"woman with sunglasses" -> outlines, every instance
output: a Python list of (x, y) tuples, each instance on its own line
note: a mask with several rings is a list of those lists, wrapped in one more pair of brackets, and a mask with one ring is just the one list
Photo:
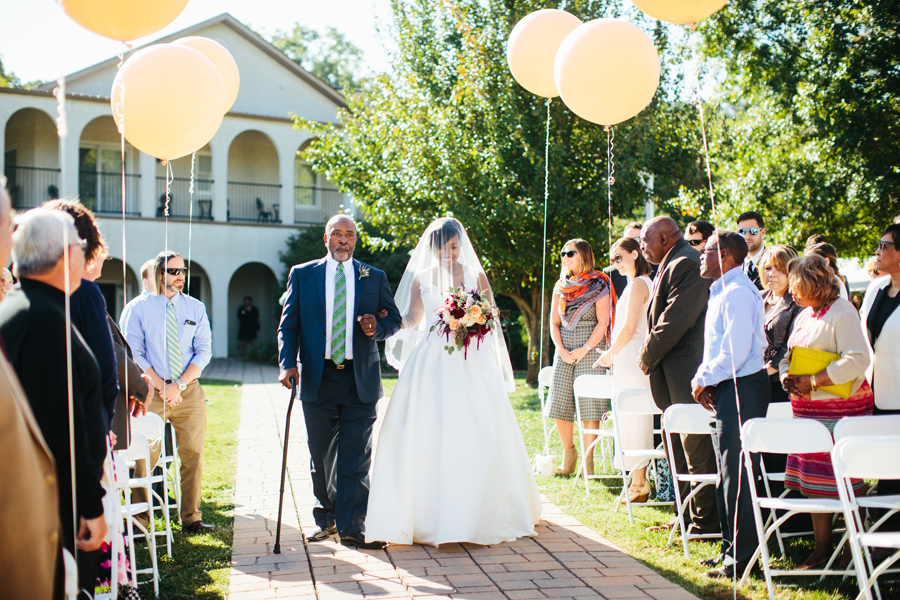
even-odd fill
[[(868, 287), (860, 313), (862, 329), (868, 343), (868, 349), (872, 362), (867, 373), (867, 378), (871, 383), (875, 398), (874, 415), (900, 414), (900, 224), (892, 224), (884, 230), (877, 245), (873, 266), (881, 276), (873, 280)], [(878, 485), (878, 495), (900, 494), (900, 480), (881, 480)], [(881, 530), (900, 530), (900, 517), (894, 515)]]
[[(574, 380), (582, 374), (605, 374), (606, 369), (592, 367), (592, 360), (583, 360), (591, 350), (605, 342), (615, 305), (615, 295), (608, 277), (600, 271), (594, 269), (594, 257), (590, 244), (581, 238), (567, 241), (561, 253), (562, 266), (560, 279), (554, 289), (551, 306), (550, 332), (555, 348), (553, 378), (548, 396), (548, 416), (554, 419), (564, 448), (563, 464), (557, 475), (569, 475), (574, 472), (577, 459), (573, 436), (576, 413), (574, 390)], [(594, 399), (582, 398), (578, 410), (585, 428), (598, 428), (600, 420), (608, 408), (609, 399)], [(593, 453), (584, 457), (587, 474), (593, 474)], [(584, 435), (585, 449), (592, 443), (596, 436)]]
[[(619, 310), (614, 324), (610, 348), (593, 365), (611, 368), (615, 389), (638, 388), (650, 388), (649, 376), (644, 374), (639, 367), (639, 352), (648, 332), (647, 312), (650, 302), (652, 282), (649, 276), (651, 266), (641, 252), (639, 243), (631, 238), (622, 238), (613, 245), (610, 251), (611, 262), (629, 281), (619, 301)], [(645, 449), (653, 447), (653, 420), (651, 416), (622, 414), (619, 425), (623, 447), (627, 449)], [(631, 458), (625, 460), (624, 469), (632, 474), (632, 482), (628, 492), (630, 502), (645, 502), (649, 497), (651, 489), (645, 473), (648, 461)], [(624, 468), (617, 463), (616, 468)]]

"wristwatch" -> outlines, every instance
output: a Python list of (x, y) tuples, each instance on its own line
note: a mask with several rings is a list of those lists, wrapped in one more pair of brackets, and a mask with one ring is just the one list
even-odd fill
[(174, 379), (173, 382), (174, 383), (178, 386), (179, 390), (182, 392), (186, 390), (187, 384), (183, 383), (180, 379)]

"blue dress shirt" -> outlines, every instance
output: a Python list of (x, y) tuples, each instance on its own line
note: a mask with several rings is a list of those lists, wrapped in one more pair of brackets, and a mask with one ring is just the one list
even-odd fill
[(734, 371), (739, 378), (756, 373), (764, 368), (764, 355), (767, 345), (764, 329), (765, 312), (762, 299), (757, 288), (742, 270), (742, 266), (736, 266), (712, 283), (705, 325), (703, 361), (691, 383), (709, 388), (732, 378)]
[[(127, 320), (126, 338), (133, 352), (134, 361), (145, 370), (150, 366), (164, 380), (172, 380), (169, 365), (166, 336), (166, 306), (169, 299), (163, 294), (153, 294), (134, 304)], [(211, 331), (204, 303), (178, 292), (172, 299), (175, 309), (181, 353), (183, 371), (190, 364), (194, 364), (202, 371), (211, 360)]]

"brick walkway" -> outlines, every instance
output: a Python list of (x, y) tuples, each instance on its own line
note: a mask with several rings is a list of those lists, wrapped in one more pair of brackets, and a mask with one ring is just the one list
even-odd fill
[(274, 381), (275, 369), (228, 361), (216, 361), (204, 376), (243, 380), (236, 478), (234, 541), (229, 600), (292, 598), (311, 600), (346, 600), (364, 598), (398, 598), (496, 600), (519, 600), (549, 598), (652, 598), (662, 600), (687, 600), (695, 597), (644, 566), (544, 499), (543, 519), (537, 528), (538, 536), (496, 546), (452, 544), (439, 547), (390, 545), (385, 551), (360, 551), (342, 547), (333, 539), (323, 543), (305, 543), (302, 533), (314, 527), (311, 510), (313, 504), (306, 439), (299, 401), (295, 403), (289, 442), (289, 485), (285, 493), (280, 555), (273, 554), (279, 490), (282, 438), (289, 393)]

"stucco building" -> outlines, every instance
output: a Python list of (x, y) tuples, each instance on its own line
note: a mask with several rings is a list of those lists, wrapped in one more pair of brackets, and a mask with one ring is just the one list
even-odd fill
[(195, 155), (193, 198), (190, 194), (191, 156), (172, 161), (174, 176), (170, 189), (169, 218), (162, 214), (167, 181), (164, 167), (158, 160), (125, 144), (124, 219), (121, 142), (111, 113), (109, 97), (118, 62), (116, 57), (67, 76), (65, 111), (69, 135), (61, 142), (56, 132), (57, 104), (52, 83), (36, 90), (0, 88), (0, 124), (4, 132), (0, 164), (7, 178), (15, 209), (26, 210), (54, 196), (79, 198), (96, 212), (111, 254), (99, 283), (112, 313), (117, 317), (125, 300), (139, 293), (139, 270), (142, 263), (167, 247), (191, 258), (190, 292), (206, 304), (212, 326), (214, 357), (237, 353), (237, 310), (245, 295), (252, 296), (262, 315), (258, 341), (274, 338), (278, 317), (279, 278), (283, 269), (278, 257), (290, 235), (303, 228), (321, 223), (342, 209), (353, 212), (352, 199), (315, 172), (297, 154), (309, 141), (309, 133), (293, 129), (290, 113), (321, 122), (334, 122), (338, 108), (346, 105), (340, 94), (284, 56), (268, 42), (226, 13), (155, 42), (161, 43), (192, 35), (208, 37), (222, 43), (236, 60), (241, 76), (240, 93), (214, 138)]

